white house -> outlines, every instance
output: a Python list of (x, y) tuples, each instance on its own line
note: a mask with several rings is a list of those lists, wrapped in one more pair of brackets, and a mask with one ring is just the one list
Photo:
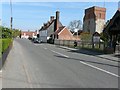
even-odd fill
[(22, 31), (21, 34), (21, 38), (23, 38), (28, 39), (29, 37), (32, 38), (37, 38), (37, 32), (35, 31), (36, 32), (30, 31)]
[(43, 24), (43, 25), (39, 31), (39, 37), (42, 42), (46, 42), (50, 40), (50, 42), (53, 42), (55, 38), (53, 34), (58, 28), (62, 26), (61, 22), (59, 20), (59, 11), (56, 11), (56, 19), (54, 19), (54, 16), (52, 16), (50, 17), (50, 21), (48, 21), (48, 22)]

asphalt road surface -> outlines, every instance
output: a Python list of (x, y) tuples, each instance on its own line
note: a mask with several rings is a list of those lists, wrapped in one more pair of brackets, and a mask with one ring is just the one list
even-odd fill
[(49, 44), (35, 44), (30, 41), (26, 39), (16, 39), (15, 41), (14, 39), (13, 47), (9, 54), (4, 66), (2, 69), (2, 87), (5, 88), (118, 88), (118, 76), (119, 78), (118, 71), (118, 62), (97, 57), (97, 54), (92, 55), (83, 53), (81, 53), (85, 51), (76, 52), (71, 50), (63, 49), (58, 46), (53, 45)]

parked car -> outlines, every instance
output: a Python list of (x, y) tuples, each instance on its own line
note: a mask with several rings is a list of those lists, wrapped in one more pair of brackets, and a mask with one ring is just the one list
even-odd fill
[(35, 43), (41, 43), (42, 41), (38, 38), (36, 38), (32, 41)]

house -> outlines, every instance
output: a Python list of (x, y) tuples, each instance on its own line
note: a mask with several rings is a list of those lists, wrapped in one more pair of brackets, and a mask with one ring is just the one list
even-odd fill
[(37, 31), (33, 32), (35, 31), (21, 31), (21, 38), (26, 38), (24, 39), (33, 38), (37, 38)]
[(53, 34), (55, 35), (55, 39), (64, 40), (76, 40), (76, 39), (70, 31), (71, 30), (67, 30), (69, 29), (65, 26), (61, 26), (63, 27), (59, 27), (58, 30), (56, 30)]
[(52, 35), (58, 28), (62, 26), (61, 22), (59, 20), (59, 13), (61, 12), (57, 11), (56, 12), (56, 18), (55, 20), (54, 16), (51, 16), (49, 21), (48, 22), (43, 24), (43, 25), (39, 31), (39, 37), (42, 42), (47, 42), (48, 41), (53, 42), (54, 40), (54, 35)]
[(85, 9), (85, 15), (83, 21), (83, 30), (84, 32), (88, 32), (92, 34), (96, 32), (101, 33), (103, 30), (105, 23), (106, 9), (106, 8), (94, 6), (92, 7), (91, 7), (87, 9)]
[(58, 11), (56, 11), (56, 18), (53, 17), (55, 16), (51, 16), (49, 21), (48, 22), (43, 24), (43, 25), (39, 31), (39, 36), (41, 37), (39, 37), (42, 42), (45, 42), (54, 43), (54, 40), (57, 39), (63, 39), (61, 40), (65, 39), (64, 40), (70, 39), (68, 40), (72, 39), (71, 40), (74, 38), (71, 32), (69, 32), (71, 31), (66, 28), (68, 27), (63, 26), (59, 19), (60, 12)]

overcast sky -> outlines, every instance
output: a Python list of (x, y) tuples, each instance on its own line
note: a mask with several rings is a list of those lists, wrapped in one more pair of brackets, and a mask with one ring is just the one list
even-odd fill
[[(24, 30), (36, 30), (40, 29), (41, 25), (46, 22), (50, 19), (50, 16), (55, 16), (56, 9), (60, 11), (60, 21), (61, 21), (63, 25), (68, 26), (69, 22), (73, 20), (79, 20), (83, 21), (84, 14), (84, 10), (87, 8), (94, 6), (104, 7), (104, 4), (107, 10), (106, 15), (106, 20), (108, 20), (114, 15), (118, 8), (118, 2), (86, 2), (14, 2), (12, 3), (13, 13), (13, 28), (16, 28)], [(10, 10), (10, 3), (8, 2), (3, 2), (2, 5), (2, 25), (9, 27), (10, 25), (10, 15), (11, 17)]]

